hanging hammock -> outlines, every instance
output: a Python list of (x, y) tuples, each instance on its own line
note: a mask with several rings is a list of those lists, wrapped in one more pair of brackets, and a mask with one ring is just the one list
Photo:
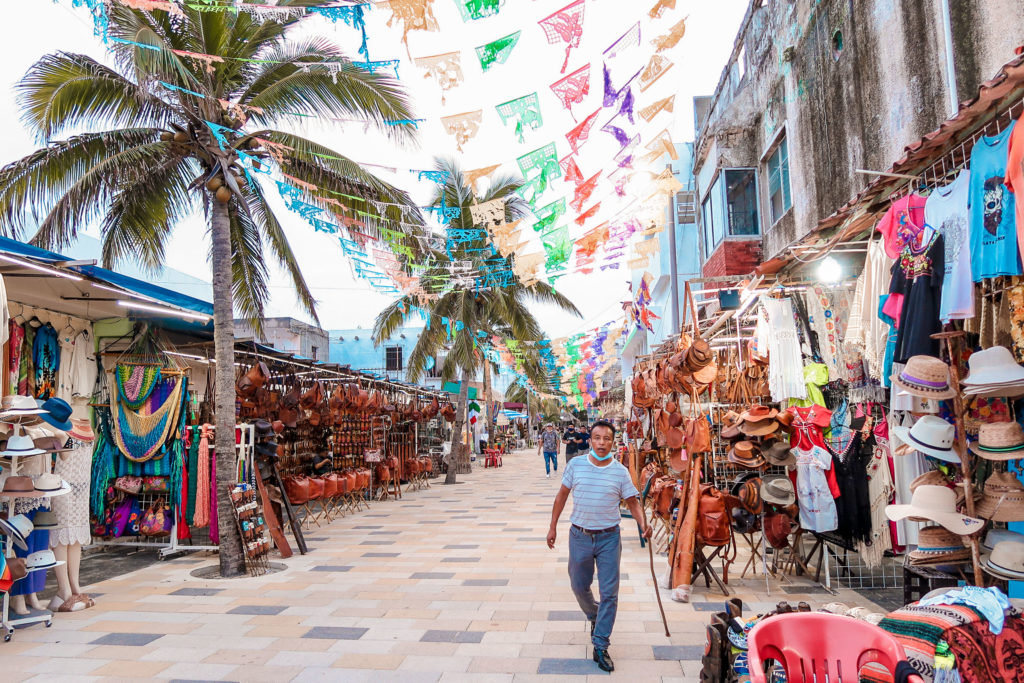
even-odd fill
[(161, 381), (161, 366), (157, 364), (120, 364), (116, 365), (114, 374), (117, 387), (118, 398), (126, 406), (136, 411), (143, 406), (154, 389)]
[(163, 447), (178, 425), (178, 417), (182, 404), (182, 389), (185, 384), (182, 377), (165, 379), (173, 384), (173, 389), (160, 406), (153, 409), (151, 414), (143, 415), (120, 402), (120, 398), (111, 401), (111, 407), (113, 423), (111, 431), (118, 448), (126, 458), (134, 462), (145, 462), (155, 457), (159, 458), (164, 456)]

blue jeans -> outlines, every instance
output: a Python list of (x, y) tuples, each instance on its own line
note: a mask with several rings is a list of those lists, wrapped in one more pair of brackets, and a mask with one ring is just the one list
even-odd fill
[[(619, 530), (593, 535), (585, 533), (574, 527), (570, 527), (568, 571), (571, 587), (581, 608), (589, 620), (595, 623), (592, 639), (595, 648), (607, 650), (616, 615), (620, 575), (621, 539)], [(600, 603), (596, 603), (591, 588), (596, 564), (599, 584)]]
[(552, 469), (557, 473), (557, 452), (545, 451), (543, 453), (544, 457), (546, 471), (549, 475)]

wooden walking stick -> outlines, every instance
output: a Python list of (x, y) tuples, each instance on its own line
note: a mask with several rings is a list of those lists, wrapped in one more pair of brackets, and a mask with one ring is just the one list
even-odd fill
[(643, 513), (645, 526), (652, 529), (652, 534), (650, 539), (644, 539), (641, 533), (641, 543), (646, 542), (649, 551), (650, 569), (655, 589), (656, 597), (664, 627), (666, 637), (670, 637), (667, 619), (660, 594), (660, 589), (654, 565), (653, 550), (653, 529), (648, 523), (646, 517), (646, 511), (641, 504), (641, 510)]

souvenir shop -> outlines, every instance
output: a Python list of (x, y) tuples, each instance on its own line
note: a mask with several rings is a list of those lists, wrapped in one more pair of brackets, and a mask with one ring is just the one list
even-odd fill
[[(1024, 681), (1017, 644), (1024, 637), (1024, 491), (1024, 401), (1024, 272), (1021, 265), (1024, 201), (1015, 202), (1015, 188), (1024, 187), (1024, 58), (1019, 58), (935, 133), (907, 148), (909, 153), (784, 258), (765, 263), (751, 277), (693, 280), (683, 296), (684, 333), (637, 361), (628, 389), (627, 461), (655, 521), (655, 547), (668, 555), (666, 582), (679, 602), (706, 588), (705, 600), (729, 599), (729, 575), (762, 580), (770, 592), (802, 574), (827, 589), (902, 587), (905, 606), (886, 615), (836, 603), (790, 606), (783, 601), (768, 615), (744, 615), (741, 603), (731, 600), (709, 625), (702, 680), (717, 681), (761, 667), (750, 632), (763, 642), (797, 643), (800, 634), (817, 633), (823, 638), (900, 643), (915, 674), (925, 681)], [(814, 612), (783, 621), (770, 618), (788, 612)]]
[[(248, 341), (236, 343), (236, 475), (231, 482), (217, 482), (213, 433), (211, 304), (27, 245), (0, 238), (0, 297), (4, 346), (0, 424), (0, 591), (4, 637), (9, 640), (16, 626), (51, 621), (55, 613), (84, 610), (96, 603), (78, 584), (84, 546), (132, 546), (157, 548), (162, 555), (188, 550), (216, 550), (221, 533), (238, 533), (245, 540), (247, 568), (255, 575), (262, 573), (272, 544), (287, 558), (293, 545), (306, 552), (302, 529), (323, 524), (378, 500), (427, 486), (441, 464), (417, 443), (420, 431), (439, 434), (455, 413), (444, 394), (292, 356)], [(218, 529), (217, 490), (232, 486), (235, 528)], [(51, 568), (56, 574), (58, 592), (46, 605), (40, 596)]]

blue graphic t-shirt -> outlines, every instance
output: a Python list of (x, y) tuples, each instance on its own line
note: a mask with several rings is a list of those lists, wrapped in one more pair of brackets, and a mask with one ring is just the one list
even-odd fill
[(971, 170), (969, 202), (970, 220), (971, 268), (973, 281), (1000, 276), (1022, 274), (1015, 225), (1015, 197), (1004, 184), (1007, 166), (1008, 147), (1013, 127), (1012, 125), (995, 136), (983, 138), (976, 143), (971, 154)]

